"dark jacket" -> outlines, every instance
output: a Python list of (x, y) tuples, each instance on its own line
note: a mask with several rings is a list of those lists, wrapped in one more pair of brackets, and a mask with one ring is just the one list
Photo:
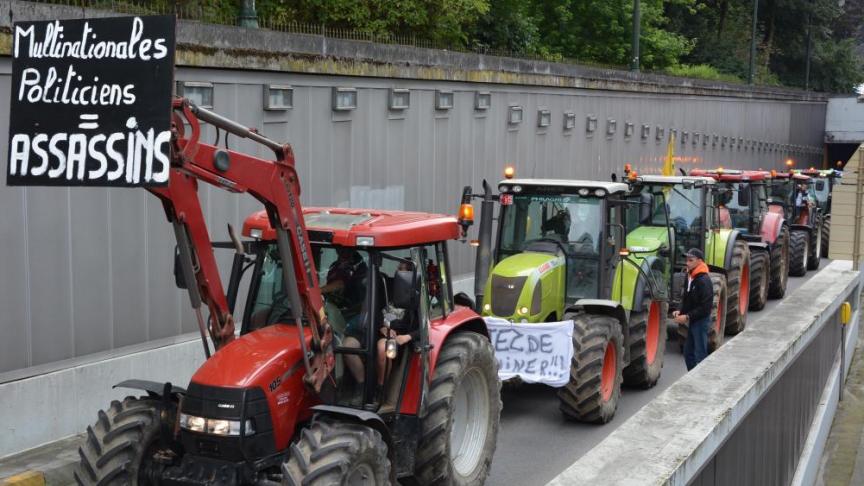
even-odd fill
[(713, 286), (708, 273), (698, 273), (692, 281), (689, 291), (686, 287), (686, 281), (683, 291), (682, 301), (680, 313), (688, 316), (690, 322), (694, 322), (710, 316), (713, 304)]

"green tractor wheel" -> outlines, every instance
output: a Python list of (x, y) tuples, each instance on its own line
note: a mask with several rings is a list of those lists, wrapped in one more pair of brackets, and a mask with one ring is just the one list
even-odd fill
[(725, 334), (736, 335), (744, 330), (746, 326), (750, 295), (750, 252), (745, 242), (736, 240), (733, 250), (730, 268), (727, 269), (726, 282), (727, 299), (726, 304), (726, 321)]
[(574, 320), (573, 339), (574, 348), (569, 383), (559, 390), (560, 409), (567, 419), (592, 423), (606, 423), (614, 417), (620, 395), (624, 354), (623, 341), (623, 334), (618, 320), (611, 316), (580, 313), (566, 313), (563, 320)]
[(628, 346), (630, 354), (630, 361), (623, 371), (623, 383), (628, 386), (647, 389), (656, 385), (661, 373), (665, 351), (666, 335), (665, 322), (668, 309), (668, 303), (660, 301), (650, 301), (645, 304), (643, 312), (631, 312), (629, 324), (629, 339)]

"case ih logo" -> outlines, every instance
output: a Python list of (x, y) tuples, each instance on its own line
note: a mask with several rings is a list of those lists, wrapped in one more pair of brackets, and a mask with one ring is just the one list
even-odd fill
[(502, 194), (500, 197), (500, 202), (501, 206), (512, 205), (513, 201), (513, 195), (509, 194)]

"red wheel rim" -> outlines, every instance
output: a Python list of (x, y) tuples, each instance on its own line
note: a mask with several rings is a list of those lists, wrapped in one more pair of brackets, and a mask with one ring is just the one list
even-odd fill
[(741, 271), (739, 281), (739, 314), (742, 316), (746, 315), (747, 310), (749, 306), (750, 279), (749, 272), (749, 265), (744, 265)]
[(646, 336), (646, 360), (649, 365), (654, 363), (660, 338), (660, 305), (656, 302), (651, 302), (647, 323)]
[(617, 354), (614, 341), (610, 340), (607, 344), (604, 355), (601, 379), (601, 394), (603, 401), (607, 401), (611, 398), (615, 385), (617, 362)]

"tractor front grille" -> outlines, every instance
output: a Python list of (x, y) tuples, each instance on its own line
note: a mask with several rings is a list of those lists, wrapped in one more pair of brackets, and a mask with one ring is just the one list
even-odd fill
[(519, 277), (506, 277), (493, 275), (492, 280), (492, 311), (494, 315), (504, 317), (514, 315), (519, 296), (521, 293), (527, 277), (523, 276)]

